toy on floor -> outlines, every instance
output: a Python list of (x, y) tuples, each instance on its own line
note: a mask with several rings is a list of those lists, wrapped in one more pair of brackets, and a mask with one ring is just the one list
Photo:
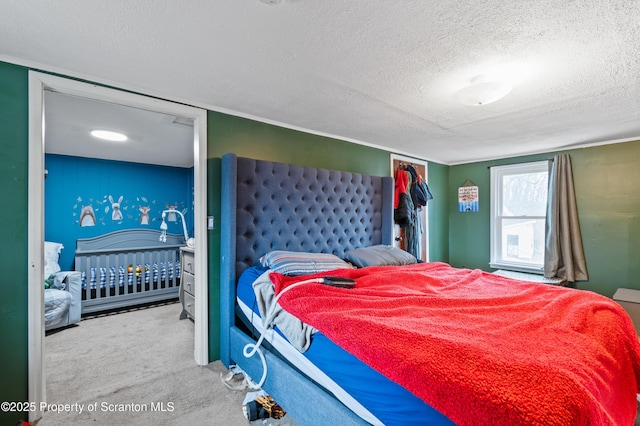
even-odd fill
[(250, 421), (263, 418), (269, 418), (280, 419), (287, 413), (268, 395), (264, 395), (258, 397), (254, 400), (247, 403), (243, 408), (244, 413), (246, 418)]

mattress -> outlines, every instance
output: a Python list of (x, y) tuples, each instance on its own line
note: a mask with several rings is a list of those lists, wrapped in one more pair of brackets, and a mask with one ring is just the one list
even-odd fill
[[(299, 369), (332, 393), (348, 407), (366, 421), (372, 424), (397, 425), (416, 424), (445, 425), (454, 425), (450, 420), (420, 399), (402, 387), (371, 368), (335, 344), (320, 332), (313, 334), (311, 347), (303, 354), (289, 344), (281, 333), (269, 332), (265, 338), (283, 356)], [(237, 298), (238, 304), (247, 321), (251, 323), (258, 336), (263, 329), (252, 283), (266, 270), (259, 267), (253, 267), (244, 271), (239, 280), (237, 290)]]
[(111, 287), (130, 285), (163, 281), (166, 279), (173, 280), (174, 276), (180, 278), (180, 261), (172, 262), (165, 262), (133, 266), (129, 265), (125, 266), (121, 265), (118, 267), (112, 266), (108, 268), (102, 267), (94, 267), (90, 268), (88, 278), (86, 272), (82, 270), (82, 288), (86, 290), (87, 286), (91, 289)]

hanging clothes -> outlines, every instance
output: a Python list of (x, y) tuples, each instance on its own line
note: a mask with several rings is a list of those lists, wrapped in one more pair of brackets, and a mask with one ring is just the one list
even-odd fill
[(415, 220), (414, 215), (414, 211), (415, 209), (410, 195), (411, 177), (407, 171), (403, 170), (399, 170), (396, 176), (395, 182), (394, 215), (395, 222), (402, 226), (406, 226), (411, 224)]
[(395, 222), (402, 227), (404, 232), (405, 244), (405, 250), (420, 260), (422, 251), (421, 242), (421, 236), (424, 230), (419, 210), (427, 205), (428, 201), (434, 198), (428, 186), (422, 177), (411, 164), (400, 167), (396, 172), (395, 179), (394, 216)]
[(433, 197), (426, 183), (422, 177), (418, 173), (413, 166), (407, 164), (406, 168), (411, 177), (410, 193), (414, 207), (419, 208), (427, 205), (428, 201), (433, 198)]

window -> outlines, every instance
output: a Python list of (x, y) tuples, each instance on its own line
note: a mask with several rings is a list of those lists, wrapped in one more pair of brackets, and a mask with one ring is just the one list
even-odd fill
[(490, 267), (497, 268), (542, 273), (544, 266), (545, 236), (545, 220), (547, 200), (549, 167), (548, 161), (535, 162), (504, 166), (491, 167), (491, 254)]

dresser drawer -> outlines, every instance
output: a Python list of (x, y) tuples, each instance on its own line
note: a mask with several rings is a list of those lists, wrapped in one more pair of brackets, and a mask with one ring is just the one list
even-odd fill
[(184, 271), (182, 276), (181, 279), (181, 284), (183, 288), (184, 292), (190, 293), (191, 295), (195, 295), (195, 282), (194, 284), (195, 279), (194, 275), (191, 274), (185, 271)]
[(182, 251), (182, 270), (189, 273), (193, 274), (195, 273), (194, 260), (194, 254), (186, 251)]
[(182, 295), (182, 302), (183, 308), (191, 318), (194, 318), (195, 310), (194, 306), (195, 304), (194, 296), (186, 292), (185, 291)]

